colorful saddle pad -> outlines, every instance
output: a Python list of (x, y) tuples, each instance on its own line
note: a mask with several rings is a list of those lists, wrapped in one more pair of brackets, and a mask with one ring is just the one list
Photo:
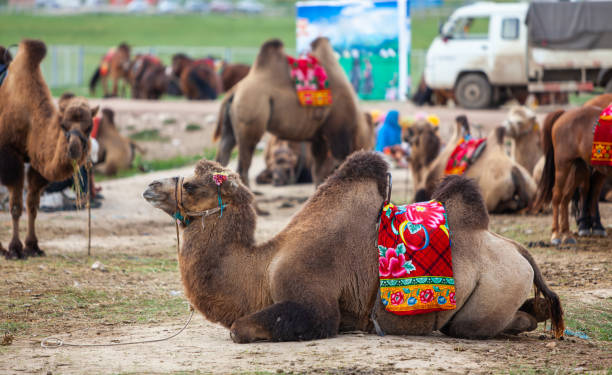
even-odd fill
[(455, 174), (460, 175), (464, 173), (471, 164), (473, 164), (484, 149), (486, 145), (486, 138), (476, 139), (468, 139), (462, 138), (458, 143), (450, 156), (445, 169), (445, 175)]
[(100, 67), (100, 73), (102, 76), (106, 76), (109, 72), (110, 68), (110, 64), (116, 52), (116, 48), (111, 48), (105, 55), (102, 60)]
[(389, 203), (384, 206), (381, 215), (378, 239), (380, 291), (382, 302), (386, 310), (398, 315), (412, 315), (436, 311), (453, 309), (456, 307), (450, 238), (445, 209), (441, 202), (429, 201), (403, 206), (395, 206)]
[(290, 68), (290, 74), (295, 84), (299, 100), (302, 106), (326, 106), (332, 104), (332, 99), (327, 73), (315, 57), (310, 55), (296, 59), (290, 56), (287, 57)]
[(612, 166), (612, 104), (602, 111), (598, 120), (594, 127), (594, 133), (591, 160), (591, 165), (598, 166)]

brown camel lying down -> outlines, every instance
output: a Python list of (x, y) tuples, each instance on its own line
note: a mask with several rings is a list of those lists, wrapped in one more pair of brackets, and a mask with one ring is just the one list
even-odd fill
[(105, 107), (102, 111), (102, 116), (96, 138), (100, 146), (99, 157), (100, 163), (94, 168), (98, 171), (106, 175), (113, 175), (122, 170), (129, 169), (132, 165), (135, 155), (136, 150), (143, 152), (141, 148), (128, 138), (120, 134), (114, 122), (114, 111)]
[(504, 123), (506, 137), (512, 139), (511, 158), (526, 169), (535, 179), (534, 171), (535, 167), (543, 156), (540, 135), (540, 128), (535, 113), (527, 107), (523, 106), (513, 106), (510, 110)]
[[(508, 157), (504, 149), (503, 140), (505, 131), (503, 127), (499, 127), (489, 134), (485, 149), (477, 159), (465, 172), (465, 177), (474, 179), (480, 188), (488, 211), (497, 213), (510, 212), (515, 212), (529, 207), (535, 195), (536, 186), (528, 172), (521, 166)], [(415, 201), (425, 201), (430, 199), (436, 187), (444, 176), (445, 167), (454, 147), (464, 134), (470, 134), (469, 125), (465, 116), (458, 116), (453, 135), (445, 147), (432, 161), (430, 155), (434, 155), (440, 146), (439, 138), (437, 132), (431, 124), (421, 124), (420, 128), (413, 125), (413, 131), (405, 130), (403, 136), (404, 140), (411, 144), (412, 152), (409, 160), (413, 177), (415, 192)], [(430, 160), (427, 165), (423, 160)]]
[[(447, 177), (432, 196), (445, 204), (451, 232), (452, 254), (456, 291), (456, 309), (405, 317), (387, 312), (377, 297), (378, 280), (377, 223), (387, 187), (387, 164), (374, 152), (355, 152), (317, 190), (284, 230), (265, 243), (255, 245), (254, 234), (256, 218), (252, 194), (236, 173), (214, 162), (203, 160), (196, 166), (194, 175), (185, 178), (173, 177), (152, 182), (142, 195), (149, 203), (174, 217), (184, 217), (180, 226), (183, 240), (178, 256), (181, 275), (187, 298), (207, 319), (229, 328), (232, 339), (236, 342), (309, 340), (334, 336), (342, 331), (361, 330), (373, 333), (372, 311), (383, 331), (390, 334), (425, 335), (437, 330), (454, 337), (489, 338), (504, 332), (514, 334), (535, 329), (538, 321), (551, 318), (557, 337), (563, 333), (563, 314), (558, 296), (549, 289), (532, 257), (520, 244), (488, 231), (488, 215), (476, 184), (460, 176)], [(533, 285), (546, 297), (527, 300)], [(218, 193), (225, 205), (221, 215), (218, 206)]]
[(313, 160), (310, 148), (307, 142), (295, 142), (281, 139), (273, 135), (271, 135), (266, 145), (264, 156), (266, 167), (256, 178), (257, 184), (267, 184), (271, 183), (275, 186), (281, 186), (298, 183), (308, 183), (312, 182), (311, 169), (313, 165)]
[[(50, 181), (62, 181), (71, 176), (75, 168), (83, 164), (89, 152), (90, 144), (88, 138), (93, 126), (92, 118), (99, 108), (91, 109), (84, 98), (74, 97), (66, 103), (62, 113), (55, 106), (49, 90), (44, 80), (39, 66), (46, 53), (46, 46), (41, 41), (25, 40), (20, 43), (17, 55), (9, 67), (9, 71), (5, 81), (0, 88), (0, 183), (8, 187), (10, 194), (10, 208), (13, 221), (13, 236), (6, 254), (7, 258), (21, 258), (31, 255), (44, 255), (43, 251), (39, 248), (35, 230), (35, 223), (41, 192)], [(28, 214), (28, 229), (24, 248), (19, 236), (19, 221), (23, 208), (24, 164), (27, 160), (31, 164), (27, 174), (28, 190), (26, 203)]]

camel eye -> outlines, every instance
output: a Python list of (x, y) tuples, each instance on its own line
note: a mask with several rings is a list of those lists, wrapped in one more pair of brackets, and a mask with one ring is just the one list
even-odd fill
[(194, 193), (196, 191), (197, 187), (192, 183), (187, 182), (183, 184), (183, 188), (184, 188), (186, 192), (190, 193)]

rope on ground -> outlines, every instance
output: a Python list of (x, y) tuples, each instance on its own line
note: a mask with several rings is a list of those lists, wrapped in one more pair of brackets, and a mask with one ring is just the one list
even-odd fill
[(74, 343), (66, 342), (59, 338), (51, 337), (46, 338), (41, 341), (41, 347), (48, 348), (58, 348), (62, 346), (79, 347), (104, 347), (119, 346), (152, 343), (166, 341), (171, 339), (177, 336), (185, 330), (191, 321), (194, 314), (194, 310), (192, 306), (190, 306), (190, 314), (188, 319), (182, 328), (178, 331), (172, 335), (164, 338), (138, 341), (119, 343), (95, 344), (90, 344)]

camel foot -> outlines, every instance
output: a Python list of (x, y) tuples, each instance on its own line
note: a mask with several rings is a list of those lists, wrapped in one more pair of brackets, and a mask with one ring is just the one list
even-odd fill
[(46, 255), (44, 251), (39, 248), (37, 241), (29, 243), (30, 242), (26, 241), (26, 246), (24, 249), (24, 254), (29, 257), (31, 256), (33, 257), (44, 256)]
[(503, 333), (515, 335), (524, 332), (534, 331), (537, 327), (537, 322), (535, 317), (525, 312), (521, 311), (517, 311), (513, 320), (504, 330)]
[(563, 239), (563, 244), (575, 244), (577, 243), (576, 239), (569, 235)]
[(592, 235), (598, 237), (607, 237), (607, 233), (605, 229), (595, 229), (595, 227), (592, 231)]
[(23, 252), (23, 244), (18, 240), (12, 240), (9, 245), (8, 251), (5, 255), (5, 258), (10, 260), (15, 259), (25, 259), (26, 257), (24, 253)]

